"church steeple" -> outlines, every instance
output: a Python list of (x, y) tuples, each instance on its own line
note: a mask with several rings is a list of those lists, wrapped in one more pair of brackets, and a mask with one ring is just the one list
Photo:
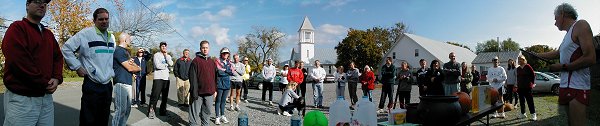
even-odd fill
[(298, 29), (299, 44), (298, 42), (300, 57), (303, 62), (308, 63), (310, 59), (312, 59), (314, 56), (314, 46), (315, 40), (314, 38), (315, 34), (314, 29), (312, 25), (307, 16), (305, 16), (301, 26), (299, 30)]
[(307, 16), (305, 16), (302, 24), (299, 30), (297, 31), (306, 30), (314, 31), (314, 29), (312, 25)]

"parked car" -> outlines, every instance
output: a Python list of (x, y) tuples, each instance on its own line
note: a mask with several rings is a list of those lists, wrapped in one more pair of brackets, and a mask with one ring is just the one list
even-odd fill
[(324, 83), (332, 83), (336, 80), (335, 79), (334, 75), (330, 74), (327, 74), (324, 80)]
[(536, 76), (535, 81), (536, 86), (533, 89), (534, 92), (550, 92), (554, 94), (558, 95), (559, 92), (560, 78), (550, 75), (546, 73), (540, 72), (535, 72)]
[[(258, 73), (260, 74), (256, 74), (252, 75), (248, 81), (250, 82), (249, 85), (250, 88), (254, 88), (262, 91), (263, 85), (265, 81), (262, 75), (262, 74)], [(279, 90), (279, 76), (276, 76), (276, 82), (273, 83), (273, 89), (274, 91)]]

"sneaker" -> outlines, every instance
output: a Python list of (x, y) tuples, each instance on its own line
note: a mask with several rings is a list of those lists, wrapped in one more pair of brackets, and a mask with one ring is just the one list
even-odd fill
[(499, 117), (502, 118), (506, 118), (506, 116), (504, 112), (502, 112)]
[(234, 109), (233, 105), (229, 107), (228, 110), (230, 111), (234, 111)]
[(221, 123), (220, 119), (221, 121), (220, 117), (217, 117), (215, 120), (215, 124), (218, 125), (222, 124)]
[(148, 104), (144, 103), (143, 102), (140, 106), (144, 107), (148, 107)]
[(283, 113), (284, 116), (288, 116), (288, 117), (293, 115), (290, 114), (286, 111), (284, 112)]
[(222, 115), (221, 120), (224, 124), (230, 123), (229, 122), (225, 116), (223, 116)]
[(130, 107), (133, 108), (137, 108), (139, 106), (136, 104), (134, 104)]
[(270, 104), (268, 105), (273, 105), (272, 101), (267, 102)]
[(517, 104), (515, 105), (514, 106), (515, 109), (519, 108), (519, 105)]
[(384, 113), (384, 110), (383, 109), (379, 109), (378, 108), (377, 113)]
[(154, 119), (155, 117), (155, 113), (151, 108), (148, 115), (149, 119)]
[(237, 111), (241, 110), (240, 109), (239, 106), (236, 105), (234, 110)]
[(520, 115), (519, 118), (520, 119), (527, 118), (527, 117), (526, 113), (524, 113)]
[(248, 103), (248, 100), (244, 100), (245, 103)]
[(535, 113), (533, 114), (532, 115), (532, 119), (533, 121), (537, 121), (537, 117)]
[(277, 108), (277, 114), (280, 115), (282, 114), (282, 110), (279, 108)]
[(499, 117), (498, 113), (495, 112), (492, 116), (494, 118), (498, 118)]

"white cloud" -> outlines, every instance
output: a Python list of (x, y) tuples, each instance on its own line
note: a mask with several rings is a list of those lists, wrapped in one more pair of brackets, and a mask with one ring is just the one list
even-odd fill
[(218, 21), (224, 18), (232, 17), (235, 11), (236, 11), (236, 7), (234, 6), (226, 6), (221, 10), (214, 14), (213, 13), (209, 11), (205, 11), (199, 15), (201, 18), (206, 19), (213, 22)]
[(192, 37), (196, 38), (201, 37), (201, 39), (206, 39), (203, 37), (207, 36), (211, 36), (214, 37), (215, 41), (218, 45), (225, 45), (230, 43), (231, 41), (228, 36), (228, 33), (230, 29), (228, 28), (221, 27), (219, 24), (212, 24), (208, 27), (202, 27), (198, 26), (192, 27), (191, 31), (192, 33)]
[(319, 4), (320, 2), (320, 0), (304, 0), (299, 3), (303, 6), (305, 6), (315, 4)]
[(353, 0), (333, 0), (329, 2), (325, 7), (325, 8), (336, 7), (340, 7), (345, 5), (350, 2), (355, 1)]
[(179, 3), (175, 6), (179, 9), (208, 9), (212, 8), (216, 6), (222, 5), (224, 3), (221, 1), (195, 1), (190, 3), (189, 1), (186, 1), (184, 2)]
[(340, 25), (328, 24), (324, 24), (317, 27), (315, 35), (315, 42), (330, 43), (328, 44), (335, 43), (336, 43), (340, 41), (346, 36), (348, 28), (344, 26)]
[(346, 33), (346, 32), (348, 28), (345, 27), (341, 25), (324, 24), (318, 27), (319, 30), (324, 32), (324, 33), (336, 35), (340, 35)]
[(175, 3), (176, 2), (178, 1), (176, 0), (163, 0), (163, 1), (156, 3), (151, 4), (150, 7), (153, 8), (161, 8), (167, 6), (168, 6)]

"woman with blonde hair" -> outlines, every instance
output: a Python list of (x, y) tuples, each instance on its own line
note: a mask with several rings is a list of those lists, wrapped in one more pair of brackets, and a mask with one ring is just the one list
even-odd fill
[(521, 109), (521, 114), (519, 118), (526, 118), (527, 116), (525, 112), (525, 102), (527, 102), (528, 108), (532, 116), (531, 120), (537, 120), (534, 103), (532, 95), (532, 89), (534, 86), (535, 74), (533, 69), (528, 63), (527, 65), (527, 61), (524, 56), (522, 56), (522, 55), (518, 57), (518, 62), (520, 66), (517, 69), (517, 85), (516, 85), (519, 96)]
[(300, 99), (303, 99), (295, 93), (296, 85), (297, 87), (297, 82), (293, 82), (293, 81), (288, 84), (287, 85), (285, 90), (280, 100), (277, 112), (280, 116), (281, 115), (283, 110), (283, 116), (291, 116), (292, 113), (293, 115), (293, 109), (295, 108), (298, 110), (302, 110), (300, 109), (304, 107), (303, 106)]

